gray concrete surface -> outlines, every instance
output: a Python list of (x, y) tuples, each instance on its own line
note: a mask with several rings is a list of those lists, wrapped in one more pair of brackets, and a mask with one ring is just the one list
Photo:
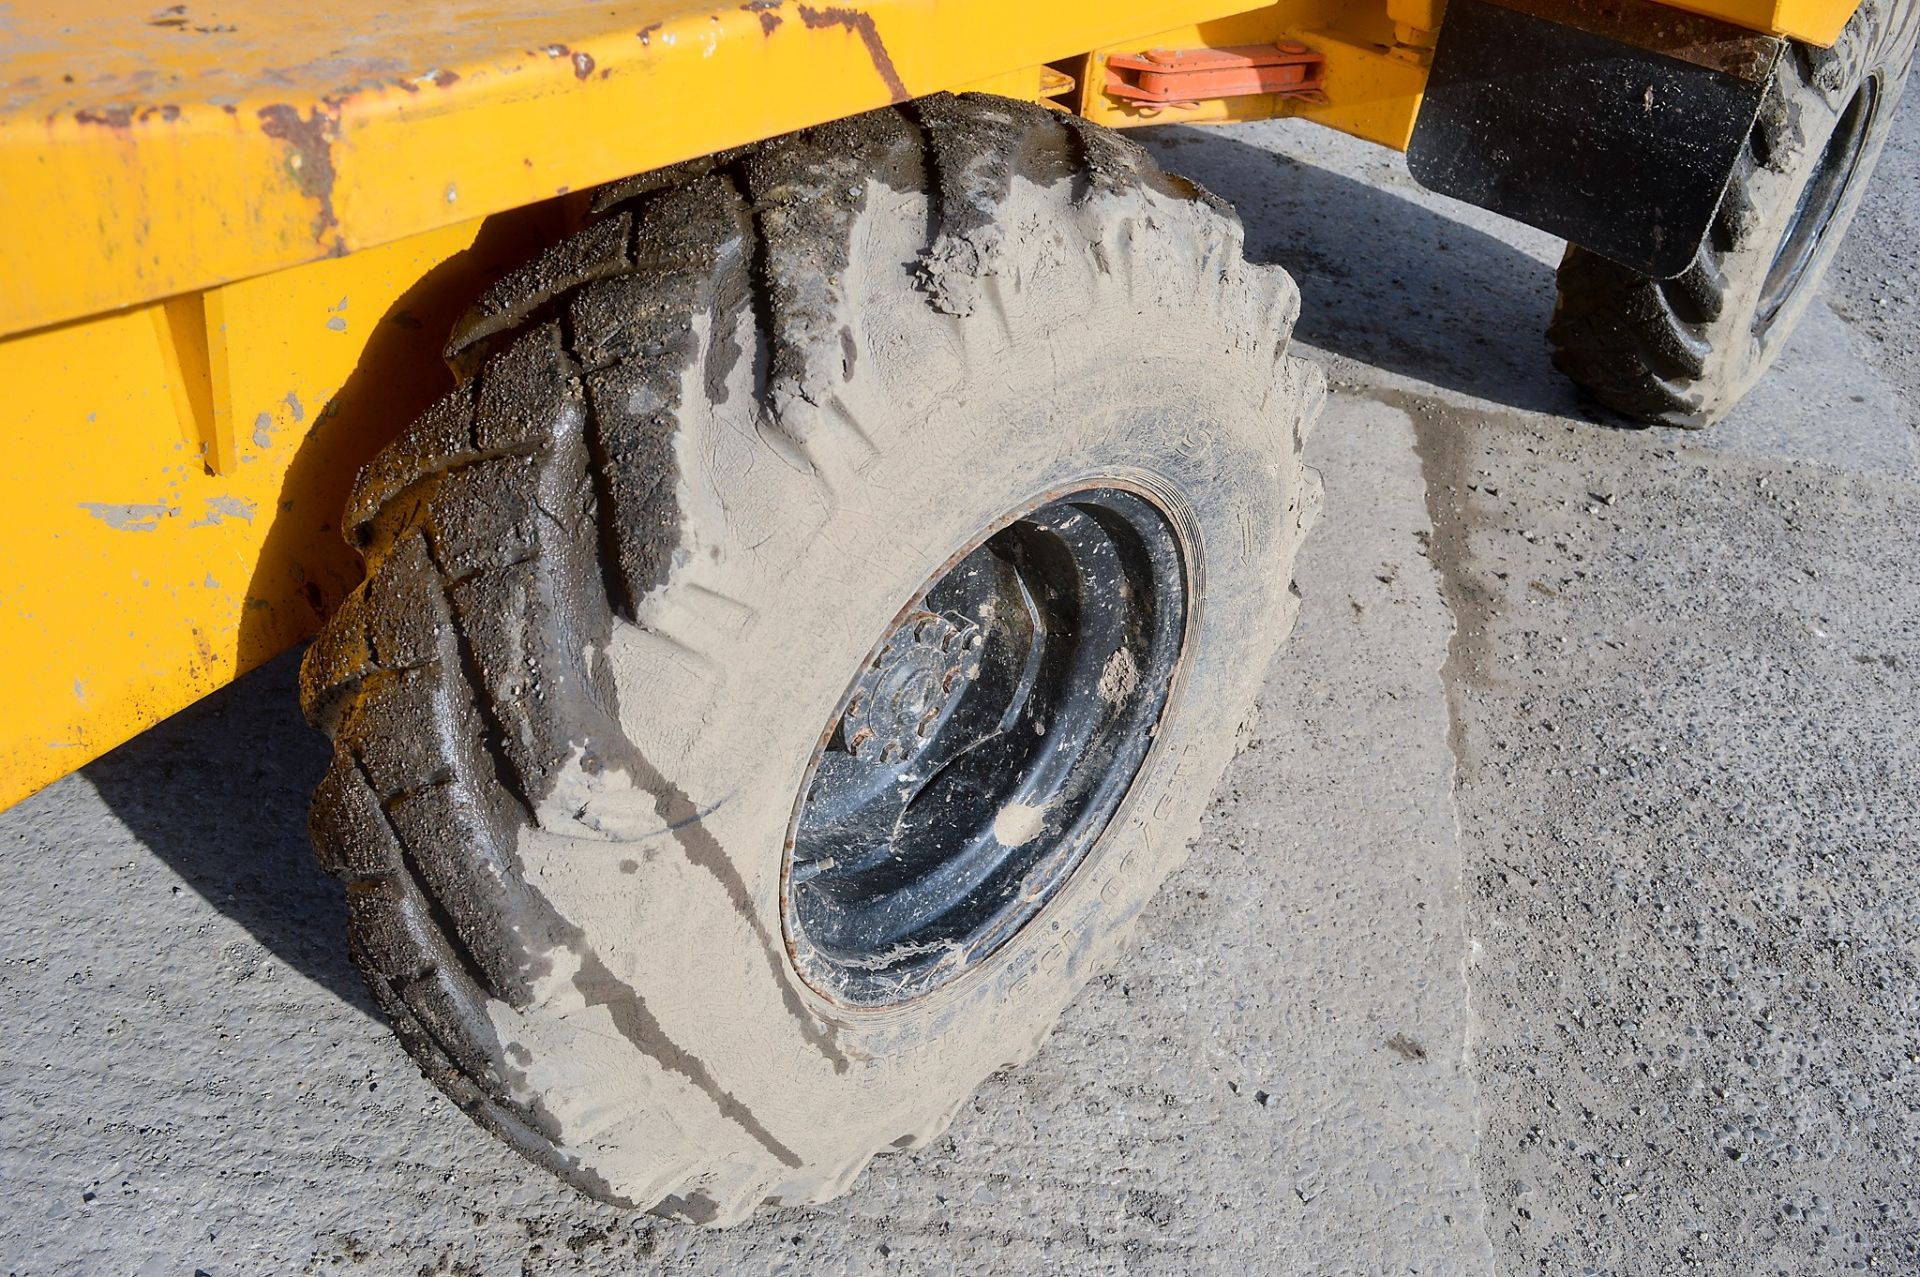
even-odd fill
[(1299, 126), (1161, 133), (1158, 152), (1241, 207), (1252, 253), (1293, 268), (1307, 298), (1300, 334), (1329, 364), (1336, 393), (1309, 453), (1327, 480), (1328, 511), (1301, 563), (1302, 624), (1269, 676), (1256, 742), (1224, 780), (1193, 858), (1145, 920), (1137, 953), (1087, 991), (1031, 1065), (992, 1080), (931, 1149), (880, 1160), (842, 1201), (712, 1235), (588, 1204), (499, 1149), (420, 1080), (379, 1023), (339, 949), (342, 907), (306, 852), (302, 807), (324, 754), (294, 713), (290, 663), (280, 661), (1, 816), (0, 1263), (13, 1273), (1426, 1273), (1581, 1274), (1920, 1272), (1920, 953), (1920, 589), (1919, 108), (1908, 104), (1866, 214), (1776, 376), (1710, 435), (1623, 430), (1578, 404), (1544, 357), (1555, 242), (1415, 190), (1397, 157)]

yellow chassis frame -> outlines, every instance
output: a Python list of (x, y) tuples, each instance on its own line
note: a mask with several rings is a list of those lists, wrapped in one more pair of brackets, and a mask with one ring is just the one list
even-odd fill
[[(29, 0), (0, 16), (0, 385), (8, 389), (0, 499), (0, 809), (307, 636), (359, 576), (333, 525), (354, 470), (451, 382), (437, 356), (442, 335), (467, 299), (575, 218), (574, 193), (614, 178), (943, 89), (977, 89), (1044, 101), (1114, 126), (1301, 116), (1397, 149), (1410, 137), (1444, 0), (1295, 0), (1249, 8), (1246, 0), (882, 0), (846, 4), (732, 0), (716, 8), (670, 0), (490, 6), (433, 0), (398, 9), (356, 0), (282, 9), (259, 0), (134, 6), (109, 0)], [(1244, 96), (1156, 114), (1103, 93), (1108, 54), (1297, 39), (1326, 58), (1325, 101)], [(1854, 0), (1678, 0), (1675, 6), (1824, 45), (1838, 36)]]

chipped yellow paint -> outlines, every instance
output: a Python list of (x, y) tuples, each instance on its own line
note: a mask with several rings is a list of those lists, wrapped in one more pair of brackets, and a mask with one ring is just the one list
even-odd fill
[(0, 259), (0, 334), (198, 289), (381, 243), (795, 128), (1053, 60), (1134, 34), (1235, 11), (1245, 0), (873, 0), (867, 4), (634, 1), (585, 5), (326, 0), (318, 4), (190, 3), (186, 12), (123, 0), (29, 0), (9, 6), (0, 31), (0, 241), (16, 248)]
[[(488, 227), (489, 242), (472, 248), (481, 223), (471, 221), (358, 254), (228, 285), (205, 295), (218, 372), (197, 394), (181, 386), (177, 331), (161, 302), (0, 342), (0, 384), (8, 385), (8, 412), (0, 421), (0, 534), (7, 548), (0, 609), (0, 808), (14, 801), (300, 640), (357, 579), (360, 566), (334, 530), (351, 475), (394, 429), (452, 383), (437, 355), (447, 327), (485, 279), (523, 258), (542, 229), (562, 222), (563, 210), (535, 208), (514, 225)], [(233, 423), (231, 462), (215, 465), (195, 423), (195, 398), (218, 398), (218, 416)]]

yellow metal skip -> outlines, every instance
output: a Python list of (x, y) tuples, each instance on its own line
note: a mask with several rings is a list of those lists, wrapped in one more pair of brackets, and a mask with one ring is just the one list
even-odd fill
[[(8, 387), (0, 493), (0, 808), (17, 800), (306, 636), (359, 576), (334, 524), (355, 469), (450, 383), (437, 352), (452, 319), (481, 288), (570, 223), (577, 193), (599, 182), (945, 88), (973, 88), (1038, 99), (1075, 85), (1054, 103), (1112, 125), (1301, 116), (1392, 146), (1404, 146), (1417, 111), (1441, 0), (1303, 0), (1246, 10), (1244, 0), (887, 0), (851, 5), (759, 0), (709, 7), (670, 2), (525, 7), (431, 2), (395, 9), (363, 0), (299, 7), (39, 1), (0, 10), (0, 385)], [(1246, 98), (1154, 112), (1104, 95), (1105, 57), (1160, 46), (1241, 44), (1286, 38), (1306, 43), (1326, 59), (1325, 102)], [(1851, 12), (1851, 0), (1687, 0), (1681, 7), (1828, 43)]]
[(355, 0), (289, 7), (254, 2), (174, 9), (94, 0), (42, 3), (11, 8), (12, 35), (0, 103), (0, 241), (37, 250), (8, 253), (0, 296), (0, 333), (55, 322), (365, 248), (694, 156), (1045, 61), (1168, 25), (1233, 13), (1246, 0), (963, 0), (875, 0), (855, 6), (743, 0), (712, 7), (668, 0), (540, 6)]

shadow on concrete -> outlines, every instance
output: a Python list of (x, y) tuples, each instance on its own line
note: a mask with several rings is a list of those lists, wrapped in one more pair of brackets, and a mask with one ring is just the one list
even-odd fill
[(305, 828), (308, 797), (329, 762), (329, 746), (299, 715), (296, 687), (299, 651), (284, 654), (98, 759), (81, 771), (115, 815), (192, 890), (245, 929), (280, 959), (371, 1017), (379, 1016), (346, 955), (344, 897), (339, 885), (320, 870)]
[(1248, 259), (1283, 265), (1301, 286), (1303, 308), (1295, 335), (1310, 345), (1386, 370), (1510, 407), (1595, 420), (1598, 415), (1551, 366), (1544, 336), (1554, 302), (1553, 268), (1499, 239), (1418, 204), (1395, 187), (1412, 183), (1397, 159), (1381, 170), (1396, 179), (1381, 185), (1359, 181), (1237, 139), (1233, 131), (1173, 126), (1140, 134), (1165, 168), (1192, 178), (1235, 206), (1244, 221)]
[[(115, 815), (198, 893), (287, 963), (371, 1015), (378, 1016), (346, 954), (344, 893), (316, 864), (306, 830), (307, 802), (329, 759), (328, 743), (302, 719), (298, 706), (298, 651), (281, 655), (82, 769)], [(576, 202), (554, 200), (488, 218), (471, 247), (441, 262), (413, 284), (374, 322), (352, 374), (310, 423), (286, 471), (284, 491), (249, 584), (237, 652), (244, 664), (313, 632), (360, 578), (359, 560), (342, 544), (337, 524), (353, 475), (397, 433), (455, 383), (439, 354), (452, 325), (488, 283), (529, 259), (571, 226)]]

